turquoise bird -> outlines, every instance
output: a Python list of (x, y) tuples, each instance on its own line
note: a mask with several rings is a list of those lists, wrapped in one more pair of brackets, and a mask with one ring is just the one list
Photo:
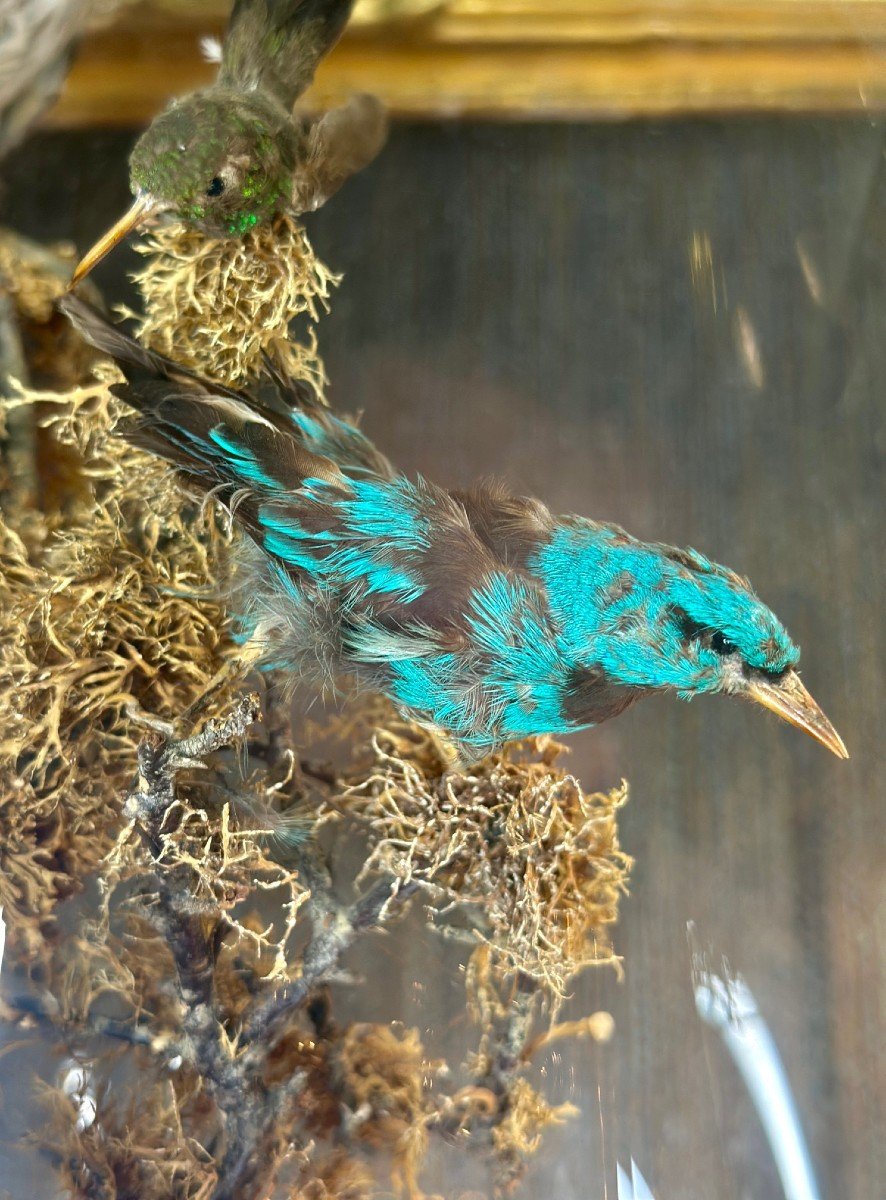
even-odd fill
[(701, 694), (725, 694), (756, 701), (805, 731), (842, 759), (849, 756), (841, 739), (798, 677), (798, 649), (775, 614), (759, 600), (745, 579), (696, 552), (637, 540), (614, 525), (554, 514), (541, 502), (487, 484), (457, 492), (399, 474), (358, 429), (317, 404), (308, 386), (272, 375), (273, 389), (264, 400), (211, 383), (140, 346), (79, 299), (68, 295), (61, 306), (87, 340), (116, 359), (127, 380), (113, 391), (139, 414), (127, 437), (175, 465), (190, 485), (225, 502), (250, 543), (239, 615), (268, 663), (300, 679), (323, 680), (342, 672), (389, 696), (406, 716), (443, 734), (463, 762), (470, 762), (510, 741), (543, 734), (566, 734), (616, 717), (643, 696), (666, 690), (685, 700)]

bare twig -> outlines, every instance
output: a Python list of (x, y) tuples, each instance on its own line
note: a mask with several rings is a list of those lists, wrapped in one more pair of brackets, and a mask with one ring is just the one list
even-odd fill
[(100, 1036), (122, 1041), (131, 1045), (144, 1047), (167, 1062), (185, 1057), (183, 1049), (167, 1035), (153, 1032), (148, 1026), (126, 1020), (110, 1018), (99, 1014), (88, 1013), (81, 1019), (65, 1019), (60, 1012), (58, 1004), (52, 996), (17, 995), (3, 997), (3, 1004), (23, 1018), (30, 1018), (59, 1038)]

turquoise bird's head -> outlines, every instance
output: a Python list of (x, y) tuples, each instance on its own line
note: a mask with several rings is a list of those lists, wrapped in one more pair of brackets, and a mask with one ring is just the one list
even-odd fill
[(736, 669), (777, 675), (796, 665), (800, 654), (775, 614), (759, 600), (746, 580), (694, 551), (640, 542), (616, 527), (573, 518), (560, 525), (538, 556), (538, 568), (546, 581), (550, 602), (577, 656), (601, 667), (609, 677), (633, 688), (671, 688), (687, 698), (699, 693), (736, 690)]
[(579, 663), (574, 684), (577, 711), (590, 682), (604, 679), (637, 695), (653, 690), (670, 690), (687, 700), (699, 694), (719, 693), (740, 696), (764, 705), (812, 735), (841, 757), (847, 757), (842, 741), (802, 683), (796, 669), (801, 654), (777, 616), (759, 599), (746, 579), (694, 550), (638, 541), (617, 527), (574, 518), (561, 521), (535, 557), (533, 565), (545, 582), (548, 600), (573, 660)]

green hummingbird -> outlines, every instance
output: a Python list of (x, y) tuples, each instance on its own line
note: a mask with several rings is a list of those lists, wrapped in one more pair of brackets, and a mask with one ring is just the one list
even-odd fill
[(240, 236), (284, 211), (299, 213), (319, 208), (352, 174), (372, 161), (386, 138), (384, 106), (364, 94), (312, 121), (293, 113), (293, 104), (311, 83), (318, 62), (340, 38), (355, 0), (235, 0), (223, 45), (219, 75), (212, 85), (171, 103), (139, 138), (130, 156), (130, 178), (135, 201), (125, 215), (87, 252), (73, 272), (72, 288), (121, 240), (150, 217), (169, 212), (211, 236)]

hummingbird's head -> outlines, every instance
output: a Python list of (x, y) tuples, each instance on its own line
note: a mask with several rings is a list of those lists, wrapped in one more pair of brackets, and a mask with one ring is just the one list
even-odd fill
[(299, 132), (287, 113), (273, 99), (261, 93), (232, 92), (215, 88), (175, 101), (157, 117), (138, 140), (130, 156), (130, 178), (135, 200), (129, 211), (86, 254), (74, 272), (72, 286), (84, 277), (123, 237), (153, 216), (168, 212), (215, 237), (235, 237), (267, 222), (289, 204), (299, 151)]
[(151, 198), (157, 210), (168, 210), (213, 235), (237, 236), (268, 220), (289, 202), (297, 155), (296, 130), (288, 115), (272, 101), (257, 93), (246, 95), (213, 90), (181, 100), (159, 115), (136, 143), (129, 160), (133, 193)]

